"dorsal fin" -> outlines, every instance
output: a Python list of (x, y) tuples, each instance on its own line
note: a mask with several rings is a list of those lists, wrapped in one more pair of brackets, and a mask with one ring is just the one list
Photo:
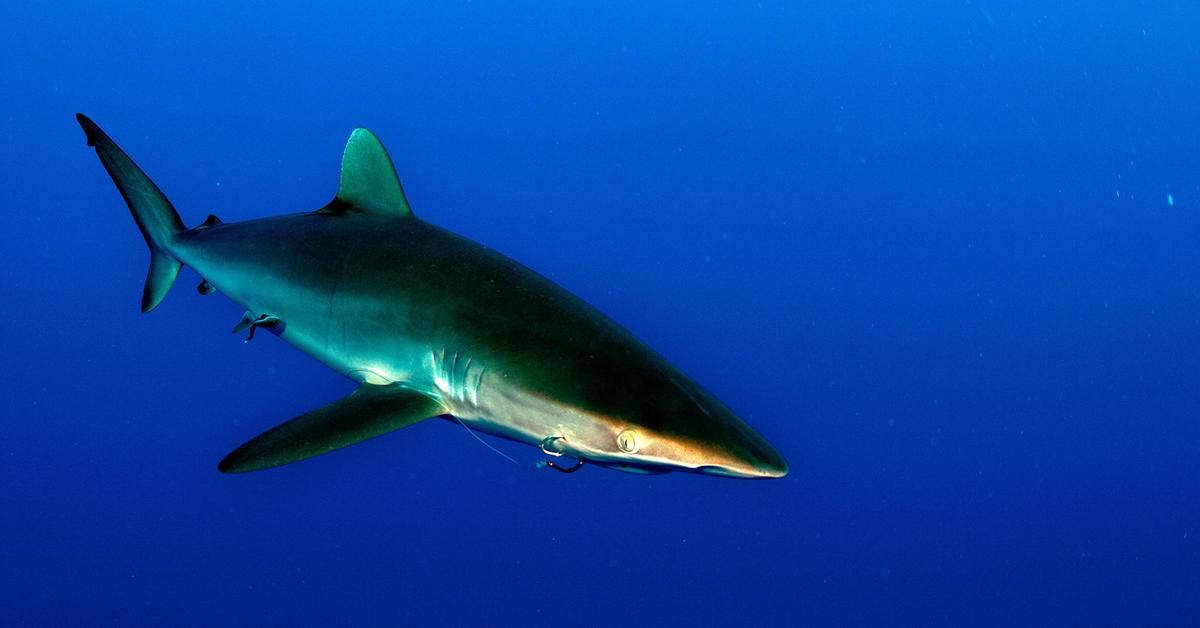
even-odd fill
[(363, 128), (357, 128), (351, 135), (346, 145), (342, 162), (339, 189), (332, 205), (337, 205), (341, 209), (379, 215), (406, 217), (413, 215), (411, 211), (392, 163), (383, 145), (373, 133)]

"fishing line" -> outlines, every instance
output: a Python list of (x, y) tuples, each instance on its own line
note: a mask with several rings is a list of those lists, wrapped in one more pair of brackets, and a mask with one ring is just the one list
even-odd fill
[(485, 441), (480, 437), (459, 418), (455, 416), (453, 418), (461, 425), (480, 443), (514, 464), (519, 466), (521, 464), (511, 457), (496, 448)]

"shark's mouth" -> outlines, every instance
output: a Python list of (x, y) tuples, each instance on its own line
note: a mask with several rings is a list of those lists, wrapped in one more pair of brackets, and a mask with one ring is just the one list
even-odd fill
[(656, 475), (679, 471), (698, 474), (743, 479), (765, 479), (779, 476), (770, 472), (751, 469), (736, 469), (718, 465), (705, 465), (692, 468), (688, 467), (646, 464), (638, 464), (608, 461), (601, 462), (588, 459), (587, 463), (610, 469), (629, 473), (647, 475)]
[(668, 473), (674, 470), (670, 467), (658, 465), (633, 464), (625, 462), (604, 461), (604, 462), (588, 460), (589, 463), (611, 469), (635, 474), (648, 475), (655, 475)]
[(761, 470), (748, 468), (744, 469), (734, 469), (727, 467), (716, 465), (706, 465), (687, 470), (691, 472), (707, 475), (744, 479), (765, 479), (782, 477), (787, 471), (780, 472), (769, 470)]

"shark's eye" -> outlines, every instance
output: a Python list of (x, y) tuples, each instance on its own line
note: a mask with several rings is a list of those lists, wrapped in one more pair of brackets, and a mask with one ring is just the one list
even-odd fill
[(621, 451), (628, 453), (636, 453), (640, 446), (636, 432), (632, 430), (624, 430), (616, 438), (617, 444)]

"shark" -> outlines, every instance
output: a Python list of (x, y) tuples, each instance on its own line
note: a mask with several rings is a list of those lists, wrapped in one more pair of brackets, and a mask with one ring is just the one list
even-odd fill
[(247, 310), (233, 332), (268, 331), (358, 384), (350, 395), (282, 423), (238, 446), (218, 463), (218, 471), (231, 473), (258, 471), (313, 458), (435, 417), (456, 421), (473, 430), (535, 447), (548, 456), (550, 468), (569, 473), (586, 464), (644, 475), (677, 471), (737, 478), (781, 478), (789, 472), (783, 456), (722, 402), (617, 323), (580, 298), (535, 271), (487, 247), (433, 225), (413, 213), (387, 151), (374, 133), (360, 127), (352, 132), (343, 152), (338, 190), (332, 200), (317, 210), (227, 224), (211, 214), (199, 225), (187, 229), (170, 201), (133, 160), (89, 117), (77, 113), (77, 120), (127, 205), (151, 252), (141, 303), (143, 314), (160, 305), (185, 265), (200, 274), (200, 294), (221, 293)]

